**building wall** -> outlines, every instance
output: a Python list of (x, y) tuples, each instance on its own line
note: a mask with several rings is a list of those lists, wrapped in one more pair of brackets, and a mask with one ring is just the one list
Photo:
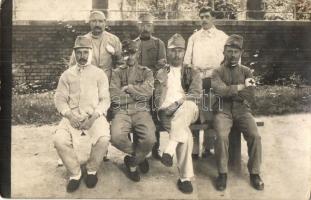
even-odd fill
[(87, 20), (90, 10), (92, 10), (92, 0), (84, 0), (80, 1), (76, 0), (13, 0), (13, 20)]
[[(217, 21), (215, 26), (229, 34), (241, 34), (245, 39), (244, 43), (245, 51), (242, 59), (242, 63), (254, 68), (257, 74), (270, 73), (272, 78), (286, 77), (294, 73), (300, 74), (310, 81), (311, 77), (311, 22), (257, 21)], [(28, 22), (22, 25), (16, 24), (13, 27), (13, 47), (12, 51), (14, 80), (18, 82), (32, 82), (36, 81), (45, 82), (57, 81), (59, 76), (66, 68), (66, 60), (70, 56), (75, 38), (77, 35), (86, 33), (89, 29), (88, 25), (84, 22), (70, 22), (66, 23), (48, 22)], [(186, 40), (192, 34), (195, 29), (200, 27), (198, 21), (171, 21), (169, 22), (155, 22), (155, 36), (161, 38), (166, 44), (169, 37), (176, 33), (181, 33)], [(108, 23), (112, 32), (122, 39), (126, 37), (134, 38), (137, 34), (134, 21), (114, 21)]]

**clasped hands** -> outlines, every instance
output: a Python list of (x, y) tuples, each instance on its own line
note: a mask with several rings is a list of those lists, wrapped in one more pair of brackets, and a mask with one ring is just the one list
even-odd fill
[(65, 116), (69, 121), (72, 127), (76, 129), (83, 130), (87, 130), (91, 128), (96, 119), (100, 116), (99, 113), (95, 112), (89, 117), (82, 121), (80, 121), (78, 117), (74, 115), (71, 111), (67, 111), (69, 112), (66, 112)]
[(174, 102), (164, 109), (163, 109), (166, 115), (168, 116), (172, 116), (176, 111), (183, 103), (185, 100), (185, 96), (179, 100)]

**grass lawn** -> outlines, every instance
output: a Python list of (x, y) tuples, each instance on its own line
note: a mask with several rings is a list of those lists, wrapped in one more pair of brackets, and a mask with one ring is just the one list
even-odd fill
[[(253, 105), (253, 115), (258, 116), (281, 115), (286, 114), (311, 112), (311, 87), (301, 89), (285, 86), (258, 86), (256, 93), (256, 98), (255, 105)], [(54, 105), (53, 96), (54, 98), (54, 91), (51, 91), (43, 93), (35, 94), (36, 93), (28, 94), (13, 94), (12, 101), (12, 125), (23, 124), (30, 124), (39, 125), (52, 124), (58, 122), (61, 118)]]

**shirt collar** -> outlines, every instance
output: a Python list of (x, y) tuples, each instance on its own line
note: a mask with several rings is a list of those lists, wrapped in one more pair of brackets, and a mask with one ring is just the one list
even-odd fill
[(201, 29), (201, 34), (208, 35), (210, 35), (215, 34), (216, 28), (214, 25), (210, 28), (211, 29), (205, 30), (202, 28)]
[(80, 66), (78, 63), (75, 67), (76, 72), (80, 73), (84, 71), (89, 65), (84, 66)]

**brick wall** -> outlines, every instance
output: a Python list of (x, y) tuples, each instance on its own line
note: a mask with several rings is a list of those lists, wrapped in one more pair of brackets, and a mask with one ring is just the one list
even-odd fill
[[(229, 34), (237, 33), (244, 36), (245, 40), (245, 51), (241, 62), (256, 69), (257, 74), (268, 73), (274, 78), (289, 76), (295, 72), (302, 75), (310, 81), (311, 77), (311, 22), (260, 21), (217, 21), (215, 26)], [(50, 22), (31, 22), (21, 22), (13, 24), (13, 49), (12, 51), (14, 80), (18, 82), (32, 82), (36, 81), (45, 82), (57, 81), (58, 77), (62, 71), (66, 69), (63, 59), (68, 59), (71, 53), (74, 40), (77, 35), (86, 33), (90, 27), (84, 22), (68, 22), (64, 23)], [(175, 33), (180, 33), (187, 39), (195, 29), (201, 27), (198, 21), (171, 21), (169, 22), (155, 22), (155, 36), (161, 38), (166, 44), (169, 37)], [(121, 40), (126, 37), (134, 38), (137, 33), (134, 21), (114, 21), (107, 24), (111, 27), (111, 32), (119, 36)], [(67, 23), (73, 27), (65, 27)]]

